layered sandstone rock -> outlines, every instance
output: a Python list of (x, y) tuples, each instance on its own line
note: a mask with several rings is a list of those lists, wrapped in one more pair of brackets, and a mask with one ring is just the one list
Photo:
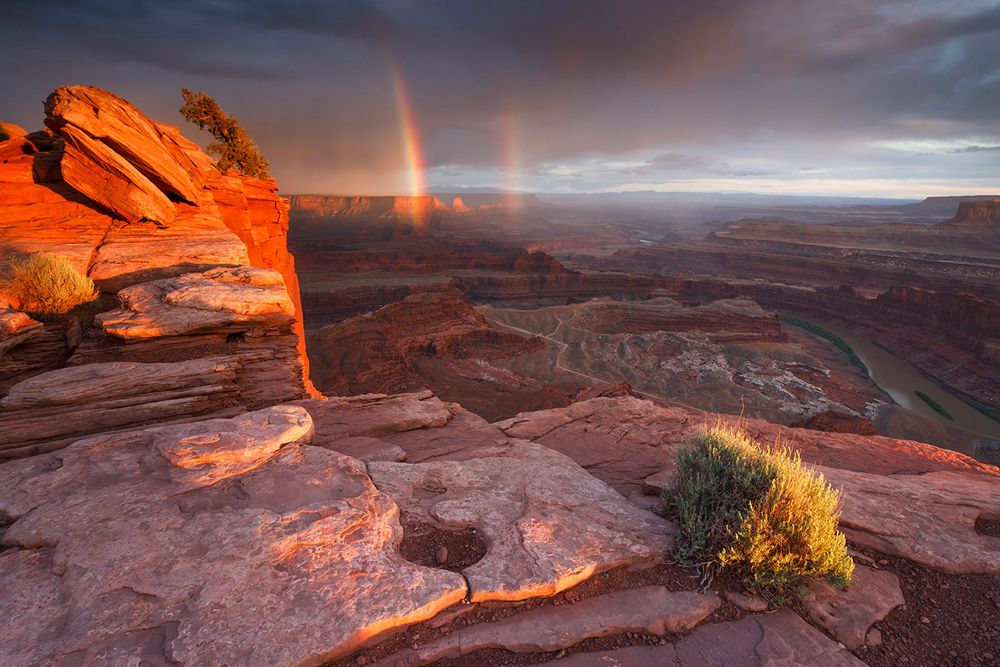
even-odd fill
[(459, 631), (429, 645), (397, 653), (378, 664), (384, 667), (413, 667), (433, 664), (438, 661), (456, 658), (487, 649), (503, 649), (516, 653), (553, 652), (573, 646), (585, 640), (632, 632), (665, 633), (678, 634), (691, 630), (720, 605), (717, 596), (690, 591), (673, 592), (657, 585), (636, 589), (616, 592), (553, 609), (534, 609), (496, 623), (476, 625)]
[(118, 296), (124, 308), (99, 314), (95, 320), (108, 334), (127, 340), (144, 339), (194, 334), (207, 332), (244, 333), (253, 328), (289, 329), (295, 318), (295, 311), (280, 274), (276, 271), (251, 267), (223, 268), (140, 284), (121, 291)]
[(982, 201), (966, 201), (960, 202), (955, 216), (941, 223), (942, 227), (998, 232), (1000, 228), (1000, 198)]
[[(172, 127), (153, 122), (123, 99), (89, 86), (63, 86), (46, 99), (47, 131), (30, 134), (12, 133), (0, 145), (0, 186), (5, 194), (0, 207), (0, 260), (23, 253), (48, 252), (65, 257), (109, 295), (120, 292), (125, 307), (97, 317), (98, 328), (91, 328), (90, 315), (47, 323), (29, 335), (7, 336), (0, 364), (2, 390), (39, 373), (70, 362), (78, 378), (86, 375), (88, 365), (122, 361), (142, 364), (179, 363), (186, 381), (149, 399), (150, 409), (135, 410), (135, 419), (110, 419), (111, 427), (226, 412), (297, 398), (309, 390), (300, 305), (292, 257), (286, 248), (287, 205), (277, 194), (274, 182), (221, 173), (204, 153)], [(23, 435), (6, 443), (5, 455), (48, 448), (73, 433), (66, 428), (57, 439), (43, 444), (39, 437)], [(223, 356), (230, 375), (221, 383), (213, 372), (196, 378), (202, 367), (214, 367)], [(123, 414), (126, 397), (111, 392), (106, 400)], [(76, 406), (62, 405), (67, 414), (75, 410), (85, 422), (88, 405), (82, 401)], [(0, 408), (0, 423), (23, 418)], [(54, 386), (59, 378), (39, 379), (40, 386)], [(95, 366), (93, 381), (106, 375)], [(92, 411), (102, 415), (107, 406)]]

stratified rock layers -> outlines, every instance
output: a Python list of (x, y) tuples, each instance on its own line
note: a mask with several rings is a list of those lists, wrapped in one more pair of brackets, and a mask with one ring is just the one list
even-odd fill
[[(128, 102), (108, 92), (88, 86), (62, 86), (45, 101), (47, 131), (13, 136), (0, 144), (0, 185), (5, 193), (0, 208), (0, 260), (27, 253), (46, 252), (60, 255), (94, 280), (104, 294), (118, 294), (123, 308), (97, 316), (98, 328), (91, 328), (90, 314), (70, 315), (66, 321), (14, 329), (17, 304), (10, 304), (0, 366), (0, 389), (5, 390), (32, 379), (35, 394), (61, 382), (62, 374), (45, 379), (44, 372), (70, 364), (75, 383), (109, 382), (109, 390), (102, 396), (87, 394), (45, 408), (50, 417), (69, 417), (41, 429), (25, 428), (34, 407), (0, 404), (0, 431), (15, 434), (0, 446), (0, 458), (30, 454), (66, 444), (67, 438), (99, 430), (110, 408), (119, 416), (107, 419), (106, 428), (208, 416), (222, 416), (304, 396), (310, 389), (301, 312), (293, 259), (286, 246), (288, 204), (276, 195), (276, 183), (218, 171), (206, 154), (172, 127), (151, 121)], [(181, 364), (165, 374), (187, 380), (142, 388), (129, 395), (129, 376), (114, 377), (115, 369), (106, 363), (129, 363), (128, 368), (158, 368), (157, 364)]]

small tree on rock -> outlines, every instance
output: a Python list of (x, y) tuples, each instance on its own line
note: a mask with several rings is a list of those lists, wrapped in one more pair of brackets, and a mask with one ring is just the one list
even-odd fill
[(216, 140), (207, 146), (207, 152), (217, 159), (217, 166), (222, 171), (234, 170), (242, 174), (258, 178), (269, 178), (269, 165), (256, 144), (234, 118), (223, 111), (215, 99), (202, 92), (194, 92), (183, 87), (181, 91), (185, 102), (180, 112), (186, 120), (209, 132)]

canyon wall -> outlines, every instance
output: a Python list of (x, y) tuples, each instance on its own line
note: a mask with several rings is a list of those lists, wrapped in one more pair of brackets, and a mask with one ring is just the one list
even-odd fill
[(992, 200), (964, 201), (960, 203), (956, 215), (940, 224), (944, 228), (983, 231), (991, 231), (995, 233), (1000, 233), (1000, 199), (990, 199)]
[(427, 219), (435, 211), (449, 209), (446, 205), (433, 196), (347, 196), (325, 195), (290, 195), (288, 199), (291, 209), (296, 216), (309, 217), (368, 219)]
[(353, 317), (318, 330), (311, 337), (310, 346), (314, 351), (316, 384), (325, 393), (343, 395), (366, 393), (393, 393), (424, 386), (415, 365), (417, 358), (485, 360), (497, 356), (509, 356), (541, 348), (541, 341), (494, 328), (463, 297), (457, 289), (416, 293), (364, 315)]

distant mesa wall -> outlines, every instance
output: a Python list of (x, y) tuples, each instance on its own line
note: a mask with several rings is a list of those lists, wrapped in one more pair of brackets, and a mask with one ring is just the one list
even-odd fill
[(1000, 197), (991, 200), (969, 201), (964, 201), (960, 203), (955, 216), (941, 223), (940, 227), (974, 230), (994, 231), (1000, 233)]
[(355, 196), (296, 194), (287, 196), (293, 216), (308, 217), (343, 218), (373, 220), (427, 219), (435, 213), (459, 215), (479, 211), (492, 211), (513, 208), (539, 207), (544, 204), (533, 195), (511, 194), (458, 194), (441, 193), (434, 195), (413, 196), (393, 195), (361, 195)]
[(436, 211), (449, 210), (445, 204), (433, 196), (346, 196), (324, 195), (290, 195), (288, 199), (292, 215), (300, 216), (335, 218), (376, 219), (427, 219)]

